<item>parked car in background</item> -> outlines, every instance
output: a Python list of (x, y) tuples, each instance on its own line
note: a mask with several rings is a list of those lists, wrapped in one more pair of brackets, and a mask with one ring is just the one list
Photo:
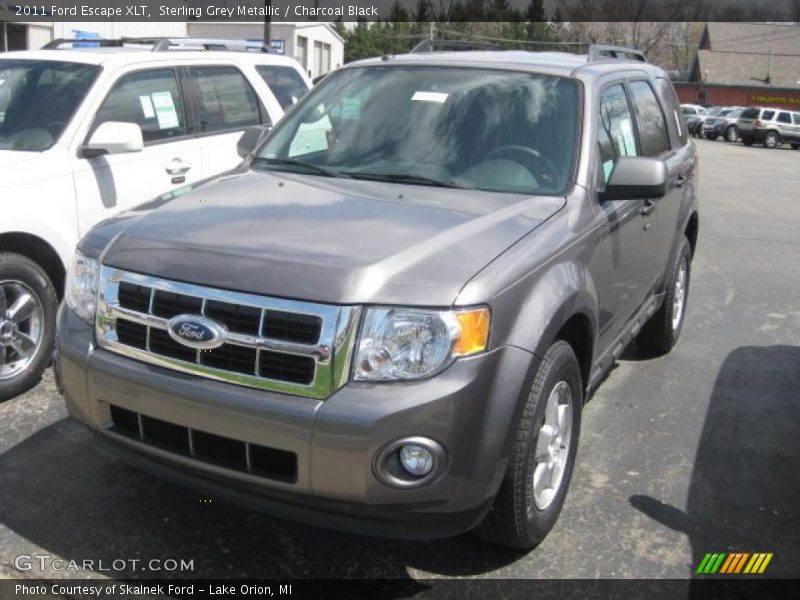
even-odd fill
[(81, 47), (71, 47), (72, 41), (57, 40), (41, 50), (0, 54), (0, 250), (0, 401), (31, 387), (51, 360), (57, 304), (62, 295), (65, 270), (71, 260), (75, 244), (95, 223), (171, 190), (176, 190), (235, 167), (242, 159), (236, 151), (243, 129), (256, 125), (270, 126), (282, 117), (284, 107), (298, 100), (311, 85), (294, 60), (260, 51), (204, 51), (205, 47), (219, 48), (223, 40), (153, 40), (80, 40)]
[(710, 140), (714, 140), (722, 136), (727, 141), (734, 142), (738, 140), (737, 119), (744, 109), (743, 107), (729, 107), (721, 110), (714, 116), (707, 116), (703, 123), (702, 129), (704, 137)]
[(703, 122), (707, 114), (707, 109), (701, 105), (691, 104), (681, 104), (681, 111), (684, 117), (689, 134), (696, 137), (701, 135)]
[(800, 112), (790, 111), (782, 109), (766, 107), (749, 107), (742, 112), (737, 121), (738, 134), (742, 142), (748, 146), (754, 143), (761, 143), (768, 148), (775, 148), (785, 143), (789, 143), (794, 150), (800, 148)]
[[(553, 52), (428, 52), (353, 62), (328, 75), (269, 135), (234, 172), (102, 222), (82, 238), (68, 277), (68, 293), (60, 311), (55, 373), (71, 416), (96, 432), (96, 438), (135, 464), (194, 488), (307, 523), (393, 537), (434, 538), (474, 530), (483, 541), (528, 550), (543, 540), (561, 513), (575, 462), (584, 402), (634, 337), (647, 353), (669, 353), (681, 335), (699, 226), (696, 160), (669, 76), (634, 50), (592, 45), (587, 56)], [(329, 123), (328, 135), (314, 140), (302, 131)]]

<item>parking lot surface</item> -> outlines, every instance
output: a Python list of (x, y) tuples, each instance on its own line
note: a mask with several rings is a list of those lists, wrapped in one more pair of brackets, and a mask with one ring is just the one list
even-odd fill
[[(556, 578), (685, 578), (691, 576), (706, 552), (774, 552), (766, 575), (800, 578), (800, 312), (800, 152), (698, 140), (700, 160), (700, 234), (683, 337), (670, 356), (646, 359), (631, 345), (585, 407), (578, 461), (566, 505), (556, 528), (539, 548), (525, 555), (481, 544), (468, 536), (429, 542), (401, 542), (340, 534), (280, 520), (189, 491), (137, 471), (98, 452), (89, 432), (68, 419), (49, 372), (37, 388), (0, 406), (0, 577), (74, 576), (75, 572), (14, 568), (17, 556), (38, 553), (75, 560), (192, 559), (193, 570), (169, 574), (176, 577), (290, 577), (425, 578), (448, 577)], [(167, 573), (126, 569), (98, 574), (113, 577), (160, 577)]]

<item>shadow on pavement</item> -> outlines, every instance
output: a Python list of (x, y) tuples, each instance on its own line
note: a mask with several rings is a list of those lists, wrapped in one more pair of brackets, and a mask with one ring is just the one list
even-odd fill
[(697, 568), (706, 553), (720, 552), (775, 553), (764, 575), (776, 577), (800, 577), (800, 413), (800, 347), (772, 346), (768, 347), (740, 347), (728, 355), (717, 376), (698, 447), (691, 479), (686, 512), (648, 496), (632, 495), (629, 502), (636, 508), (662, 524), (689, 535), (693, 557), (693, 569)]
[[(522, 555), (495, 547), (487, 552), (486, 546), (466, 535), (447, 540), (402, 542), (349, 535), (303, 526), (209, 498), (153, 477), (102, 454), (90, 433), (78, 424), (67, 418), (43, 429), (0, 456), (0, 523), (48, 552), (66, 559), (102, 561), (107, 567), (114, 559), (194, 559), (194, 571), (169, 573), (173, 577), (334, 578), (410, 578), (408, 568), (449, 576), (472, 575), (493, 570), (519, 559)], [(165, 573), (139, 572), (128, 568), (106, 574), (116, 578), (159, 577)]]

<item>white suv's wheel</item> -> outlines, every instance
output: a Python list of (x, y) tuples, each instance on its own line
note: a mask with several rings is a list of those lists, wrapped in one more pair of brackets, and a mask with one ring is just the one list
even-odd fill
[(9, 399), (25, 391), (36, 384), (50, 361), (53, 347), (57, 298), (49, 278), (37, 264), (22, 255), (4, 252), (0, 257), (0, 401)]
[(770, 131), (765, 134), (764, 142), (764, 146), (768, 148), (775, 148), (780, 145), (780, 138), (777, 132)]

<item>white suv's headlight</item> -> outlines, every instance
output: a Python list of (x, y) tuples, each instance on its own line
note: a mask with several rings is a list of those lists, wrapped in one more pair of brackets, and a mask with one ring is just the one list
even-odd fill
[(74, 257), (67, 274), (66, 283), (65, 299), (68, 306), (82, 319), (90, 323), (94, 321), (100, 272), (100, 265), (98, 260), (90, 258), (76, 250)]
[(354, 366), (354, 380), (372, 381), (412, 380), (428, 377), (446, 368), (455, 358), (478, 353), (486, 349), (488, 340), (490, 316), (488, 308), (468, 310), (430, 310), (398, 308), (368, 308), (361, 328)]

